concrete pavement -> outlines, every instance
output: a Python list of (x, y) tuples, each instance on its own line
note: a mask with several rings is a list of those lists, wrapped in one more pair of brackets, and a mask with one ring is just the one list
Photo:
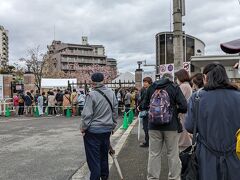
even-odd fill
[[(134, 128), (131, 132), (127, 139), (125, 144), (119, 154), (117, 158), (121, 167), (124, 178), (124, 180), (146, 180), (147, 178), (147, 173), (148, 153), (148, 148), (143, 148), (139, 147), (139, 143), (137, 139), (137, 123)], [(162, 167), (161, 176), (160, 180), (167, 180), (168, 168), (166, 153), (166, 152), (165, 148), (162, 157)], [(114, 164), (110, 170), (110, 175), (109, 180), (120, 180), (118, 173), (115, 166)], [(143, 142), (143, 132), (142, 130), (141, 139)]]

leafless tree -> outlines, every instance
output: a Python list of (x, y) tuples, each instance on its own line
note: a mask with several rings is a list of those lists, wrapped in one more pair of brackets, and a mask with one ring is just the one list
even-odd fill
[(40, 91), (41, 87), (41, 80), (43, 76), (43, 69), (45, 65), (48, 58), (49, 58), (47, 54), (44, 54), (40, 52), (40, 46), (36, 46), (38, 47), (28, 50), (28, 54), (27, 58), (22, 58), (19, 60), (25, 62), (25, 63), (27, 67), (27, 72), (32, 73), (34, 74), (35, 80), (35, 84), (39, 91)]

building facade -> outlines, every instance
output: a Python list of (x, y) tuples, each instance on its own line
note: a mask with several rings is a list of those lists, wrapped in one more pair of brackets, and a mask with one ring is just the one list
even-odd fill
[(0, 26), (0, 66), (6, 66), (8, 62), (8, 31), (6, 29), (5, 30), (3, 26)]
[(191, 57), (191, 63), (194, 68), (194, 70), (193, 74), (204, 71), (203, 70), (203, 69), (207, 64), (215, 62), (221, 63), (225, 68), (228, 76), (231, 81), (235, 83), (240, 87), (240, 71), (237, 69), (233, 69), (234, 65), (240, 61), (240, 56), (238, 55), (209, 55), (207, 56), (195, 56)]
[[(159, 69), (160, 65), (167, 64), (173, 64), (174, 62), (174, 57), (173, 38), (173, 32), (163, 32), (156, 34), (155, 39), (156, 37), (156, 64), (157, 68), (156, 73), (159, 74)], [(205, 43), (199, 39), (187, 34), (184, 34), (183, 39), (183, 56), (184, 62), (189, 62), (191, 58), (191, 56), (199, 56), (204, 55), (205, 51)]]
[(54, 65), (56, 66), (56, 70), (60, 71), (61, 70), (65, 72), (72, 71), (76, 71), (78, 67), (87, 66), (95, 64), (102, 65), (100, 66), (110, 65), (115, 67), (118, 65), (117, 64), (116, 60), (112, 59), (108, 59), (105, 55), (105, 50), (104, 46), (100, 45), (89, 45), (87, 39), (87, 37), (82, 37), (82, 44), (74, 44), (64, 43), (60, 41), (54, 41), (53, 40), (52, 45), (48, 46), (48, 53), (53, 61), (54, 61)]
[[(89, 69), (89, 67), (93, 66), (93, 65), (102, 67), (106, 67), (112, 71), (111, 75), (113, 79), (114, 79), (117, 74), (117, 62), (116, 60), (112, 58), (108, 58), (105, 54), (105, 49), (103, 45), (89, 45), (88, 42), (87, 37), (82, 37), (82, 44), (76, 44), (64, 43), (60, 41), (53, 41), (51, 45), (49, 46), (48, 47), (48, 54), (52, 61), (54, 62), (53, 65), (56, 71), (62, 71), (66, 73), (67, 74), (73, 74), (76, 72), (80, 73), (84, 71)], [(84, 76), (83, 74), (82, 77)]]

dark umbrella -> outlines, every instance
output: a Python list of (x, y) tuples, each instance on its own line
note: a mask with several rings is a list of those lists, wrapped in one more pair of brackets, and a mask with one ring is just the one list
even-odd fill
[(234, 41), (227, 42), (220, 44), (221, 49), (226, 53), (231, 54), (233, 54), (240, 53), (240, 39), (236, 39), (238, 40), (232, 40)]

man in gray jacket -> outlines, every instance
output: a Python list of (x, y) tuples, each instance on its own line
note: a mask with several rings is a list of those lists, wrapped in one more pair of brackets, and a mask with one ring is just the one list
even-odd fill
[(93, 91), (86, 95), (86, 100), (82, 115), (81, 131), (83, 135), (86, 155), (88, 165), (91, 173), (90, 180), (107, 180), (109, 175), (108, 159), (108, 155), (110, 143), (110, 136), (117, 124), (118, 108), (118, 103), (114, 92), (103, 84), (104, 76), (102, 73), (94, 73), (91, 78), (93, 83)]

